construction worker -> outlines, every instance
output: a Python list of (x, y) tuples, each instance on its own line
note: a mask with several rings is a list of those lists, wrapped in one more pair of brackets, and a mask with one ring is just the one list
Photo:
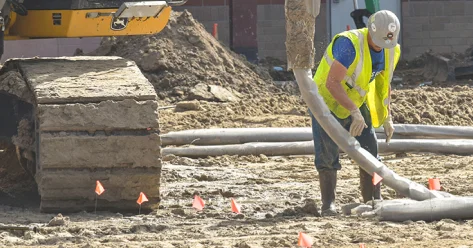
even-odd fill
[[(332, 114), (351, 135), (356, 138), (362, 147), (379, 159), (377, 139), (374, 129), (383, 125), (387, 137), (386, 142), (390, 140), (394, 131), (390, 105), (390, 83), (400, 56), (400, 47), (398, 43), (398, 38), (400, 30), (400, 23), (394, 12), (382, 10), (371, 15), (368, 19), (367, 27), (343, 32), (336, 35), (328, 46), (313, 78), (318, 87), (319, 92)], [(319, 174), (323, 216), (337, 215), (335, 201), (337, 178), (337, 171), (341, 169), (339, 158), (339, 148), (318, 123), (311, 112), (312, 122), (312, 128), (315, 151), (315, 166)], [(380, 184), (373, 186), (372, 176), (360, 168), (360, 180), (361, 192), (364, 202), (374, 199), (381, 199)]]

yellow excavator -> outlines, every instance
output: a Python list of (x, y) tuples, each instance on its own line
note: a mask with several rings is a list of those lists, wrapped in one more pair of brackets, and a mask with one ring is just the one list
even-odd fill
[[(22, 166), (35, 180), (41, 200), (40, 212), (70, 212), (95, 210), (140, 211), (152, 210), (159, 206), (160, 196), (161, 161), (157, 96), (154, 88), (141, 72), (135, 63), (120, 57), (90, 56), (72, 56), (66, 57), (15, 58), (7, 60), (0, 69), (0, 140), (10, 142)], [(3, 55), (3, 40), (141, 35), (152, 35), (160, 32), (167, 24), (171, 14), (171, 7), (185, 4), (187, 0), (172, 1), (68, 0), (0, 0), (0, 42)], [(137, 204), (141, 192), (147, 196), (148, 201)], [(99, 183), (106, 191), (95, 191)], [(0, 170), (3, 165), (7, 161), (0, 161)]]

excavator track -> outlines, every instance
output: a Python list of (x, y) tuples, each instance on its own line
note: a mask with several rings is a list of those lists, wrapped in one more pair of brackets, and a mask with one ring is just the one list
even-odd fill
[[(142, 191), (150, 201), (142, 203), (141, 211), (146, 212), (157, 208), (160, 202), (159, 192), (161, 169), (161, 143), (159, 133), (159, 122), (157, 96), (153, 87), (141, 72), (134, 62), (119, 57), (81, 56), (72, 57), (13, 59), (7, 61), (0, 72), (0, 97), (13, 96), (32, 106), (30, 115), (24, 114), (18, 117), (17, 123), (29, 118), (30, 128), (26, 133), (18, 128), (11, 139), (21, 150), (25, 161), (33, 167), (34, 175), (41, 198), (40, 212), (64, 212), (89, 211), (97, 210), (137, 212), (139, 208), (137, 200)], [(95, 194), (95, 188), (98, 179), (106, 190), (100, 195)], [(29, 134), (30, 146), (24, 145), (18, 140), (24, 140)]]

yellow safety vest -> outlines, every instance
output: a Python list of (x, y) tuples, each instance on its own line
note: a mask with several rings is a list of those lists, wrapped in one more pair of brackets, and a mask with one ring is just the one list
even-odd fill
[(373, 126), (376, 128), (382, 125), (388, 114), (389, 93), (390, 83), (392, 79), (394, 70), (400, 58), (400, 47), (399, 43), (394, 49), (384, 49), (385, 57), (385, 69), (374, 78), (374, 83), (369, 83), (372, 73), (372, 64), (367, 37), (368, 33), (368, 28), (363, 28), (343, 32), (335, 36), (329, 45), (318, 67), (313, 79), (318, 87), (319, 93), (323, 98), (328, 107), (338, 118), (345, 119), (350, 115), (350, 112), (336, 101), (326, 87), (326, 82), (329, 71), (334, 59), (332, 52), (332, 47), (335, 39), (341, 36), (349, 38), (352, 42), (356, 51), (355, 59), (349, 67), (346, 75), (344, 79), (341, 83), (348, 96), (358, 108), (366, 101), (370, 112)]

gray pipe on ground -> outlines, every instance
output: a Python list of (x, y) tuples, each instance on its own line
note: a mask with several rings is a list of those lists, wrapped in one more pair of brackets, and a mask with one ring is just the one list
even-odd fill
[(424, 186), (399, 176), (378, 160), (367, 151), (360, 146), (359, 142), (346, 131), (331, 114), (328, 108), (319, 94), (316, 85), (312, 80), (312, 74), (311, 70), (314, 65), (314, 52), (315, 18), (318, 12), (308, 7), (310, 3), (319, 2), (315, 5), (320, 5), (320, 0), (286, 0), (285, 4), (286, 26), (287, 37), (286, 44), (288, 63), (288, 69), (292, 69), (296, 78), (303, 99), (322, 127), (337, 145), (355, 161), (360, 167), (373, 176), (375, 172), (383, 178), (383, 183), (403, 195), (416, 200), (423, 200), (435, 198), (442, 198), (443, 196), (437, 192), (429, 190)]
[(473, 217), (473, 197), (449, 197), (441, 199), (439, 198), (429, 200), (419, 201), (408, 201), (401, 203), (396, 203), (390, 204), (388, 200), (386, 203), (379, 204), (374, 212), (378, 219), (384, 221), (393, 221), (400, 222), (408, 220), (416, 221), (420, 220), (431, 221), (435, 221), (443, 219), (451, 219), (455, 220), (460, 219), (469, 219)]
[[(431, 137), (446, 139), (473, 139), (473, 127), (463, 126), (442, 126), (426, 125), (404, 124), (394, 124), (395, 133), (406, 136)], [(384, 129), (381, 127), (374, 130), (378, 133), (384, 133)]]
[[(295, 142), (256, 142), (241, 144), (219, 145), (202, 146), (180, 147), (167, 147), (162, 149), (162, 156), (172, 154), (178, 156), (197, 158), (212, 156), (235, 155), (244, 156), (253, 155), (257, 156), (261, 154), (269, 156), (313, 155), (314, 155), (314, 146), (313, 141), (297, 141)], [(383, 140), (378, 140), (379, 150), (380, 154), (393, 153), (413, 153), (417, 152), (422, 153), (452, 154), (461, 155), (471, 155), (473, 152), (473, 140), (433, 140), (427, 139), (425, 140), (391, 140), (388, 144)]]
[[(313, 140), (311, 127), (264, 127), (262, 128), (226, 128), (204, 129), (197, 129), (171, 132), (161, 135), (162, 146), (175, 145), (213, 145), (240, 144), (252, 142), (285, 142), (308, 141)], [(437, 126), (402, 124), (394, 124), (395, 132), (392, 139), (417, 139), (421, 138), (444, 139), (473, 139), (473, 131), (470, 132), (471, 127)], [(378, 139), (385, 139), (384, 129), (378, 127), (376, 134)]]

